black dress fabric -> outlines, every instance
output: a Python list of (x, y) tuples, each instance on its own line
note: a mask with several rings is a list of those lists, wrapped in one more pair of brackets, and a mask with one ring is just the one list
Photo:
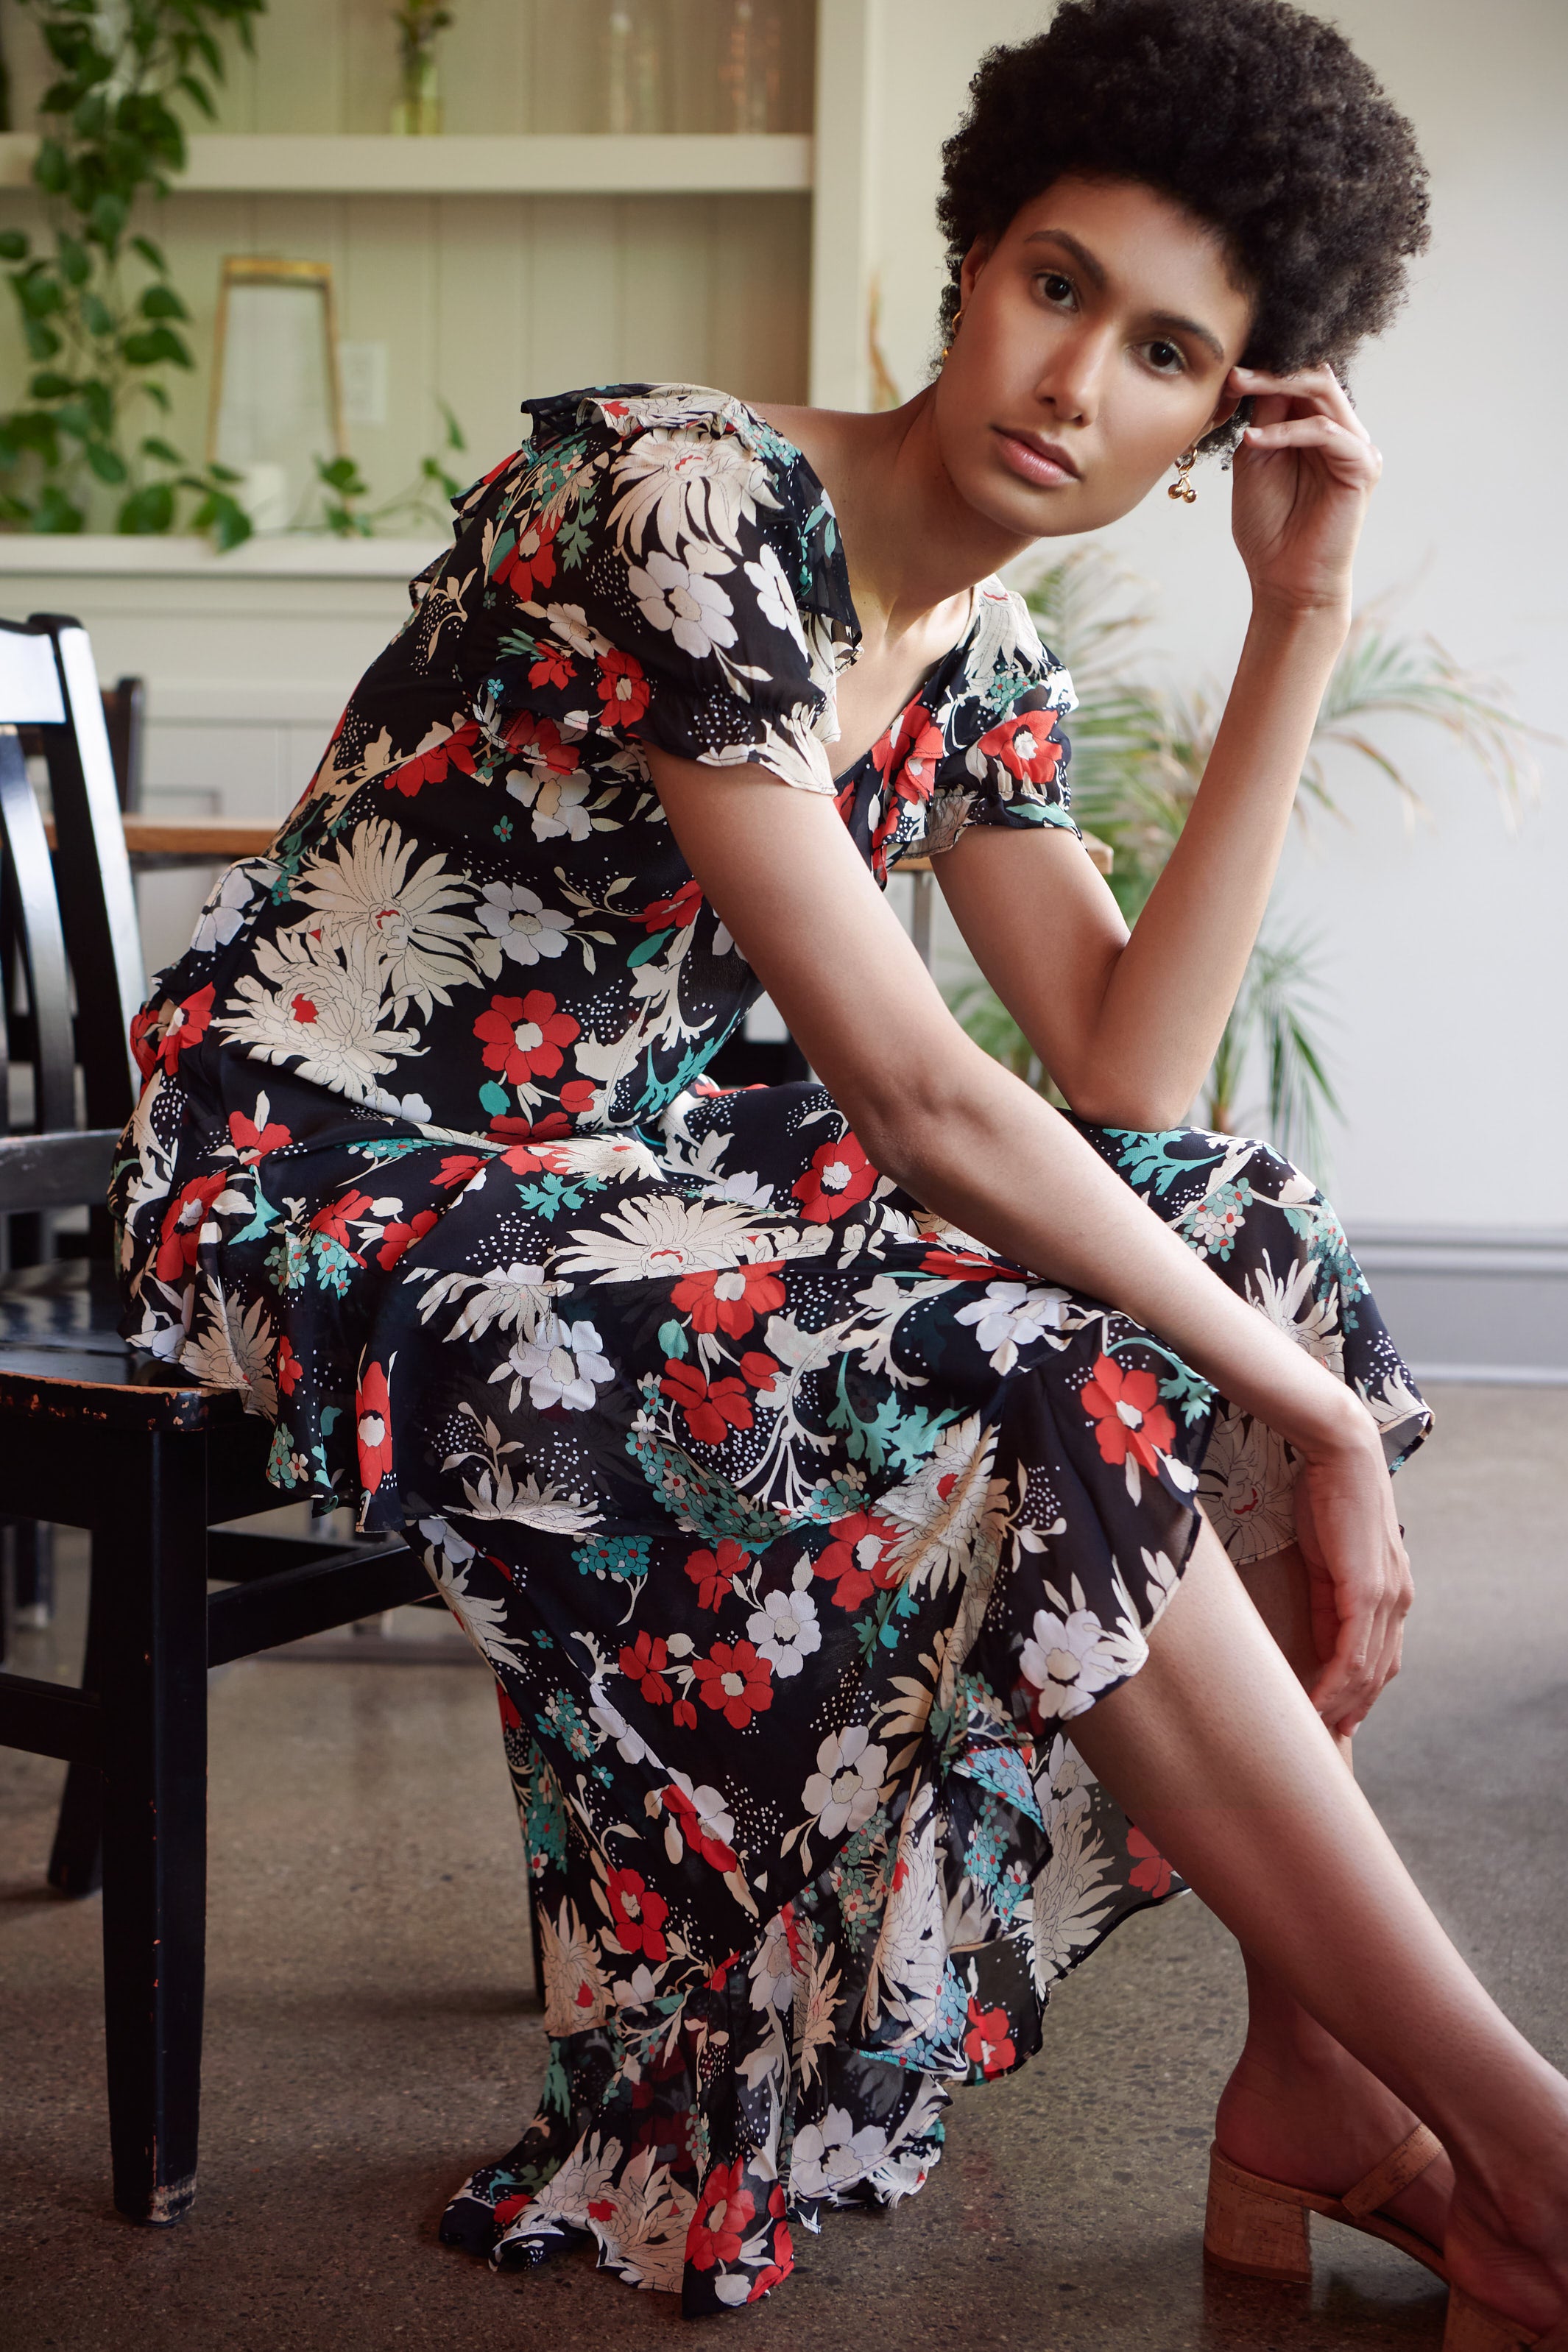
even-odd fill
[[(950, 2084), (1007, 2073), (1037, 2048), (1048, 1990), (1128, 1914), (1173, 1890), (1170, 1867), (1089, 1776), (1068, 1741), (1072, 1718), (1138, 1670), (1205, 1510), (1241, 1564), (1292, 1538), (1290, 1455), (1126, 1315), (1006, 1265), (880, 1175), (819, 1086), (719, 1092), (701, 1075), (759, 986), (681, 858), (649, 781), (643, 743), (829, 796), (879, 881), (901, 856), (948, 849), (968, 824), (1068, 827), (1066, 676), (999, 583), (982, 585), (968, 634), (867, 756), (834, 778), (835, 684), (858, 637), (832, 507), (802, 454), (722, 393), (666, 384), (572, 393), (533, 405), (521, 448), (458, 503), (454, 546), (415, 583), (411, 619), (358, 687), (312, 782), (268, 855), (231, 867), (137, 1024), (146, 1083), (114, 1176), (132, 1339), (243, 1395), (276, 1428), (270, 1471), (282, 1495), (356, 1506), (365, 1528), (412, 1530), (439, 1590), (494, 1672), (542, 1934), (550, 2053), (541, 2112), (516, 2148), (465, 2182), (443, 2233), (509, 2267), (590, 2236), (604, 2265), (701, 2314), (756, 2300), (791, 2268), (791, 2229), (832, 2206), (907, 2195), (938, 2158)], [(1234, 1288), (1365, 1399), (1397, 1464), (1428, 1420), (1325, 1200), (1267, 1147), (1221, 1135), (1084, 1130), (1109, 1163)]]

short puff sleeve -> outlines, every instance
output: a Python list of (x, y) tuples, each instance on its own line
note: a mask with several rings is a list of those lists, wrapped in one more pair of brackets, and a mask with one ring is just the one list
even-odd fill
[(1024, 829), (1050, 825), (1078, 833), (1066, 778), (1071, 751), (1063, 722), (1077, 702), (1067, 669), (1041, 644), (1023, 599), (994, 579), (981, 584), (977, 614), (944, 722), (945, 754), (934, 781), (926, 826), (926, 855), (949, 847), (970, 824)]

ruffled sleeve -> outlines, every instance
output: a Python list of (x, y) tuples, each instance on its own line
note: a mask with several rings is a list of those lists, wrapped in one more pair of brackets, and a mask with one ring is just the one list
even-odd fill
[(969, 824), (1029, 829), (1049, 824), (1077, 833), (1067, 781), (1070, 747), (1063, 722), (1077, 702), (1067, 669), (1041, 644), (1022, 598), (994, 580), (981, 584), (976, 621), (941, 720), (945, 751), (933, 780), (925, 824), (924, 855), (949, 848)]
[(787, 784), (826, 793), (834, 789), (826, 745), (837, 736), (835, 682), (857, 635), (831, 510), (800, 456), (736, 400), (691, 387), (660, 386), (656, 392), (579, 396), (568, 432), (558, 418), (534, 418), (535, 458), (494, 519), (485, 561), (491, 590), (511, 604), (511, 620), (497, 631), (497, 704), (552, 716), (567, 740), (593, 726), (710, 767), (756, 765)]

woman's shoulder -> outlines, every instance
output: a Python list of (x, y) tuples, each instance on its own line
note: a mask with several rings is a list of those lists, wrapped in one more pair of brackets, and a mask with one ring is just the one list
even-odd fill
[(977, 583), (973, 618), (963, 648), (963, 690), (988, 711), (995, 715), (1018, 707), (1027, 698), (1028, 708), (1066, 714), (1075, 707), (1076, 699), (1067, 666), (1041, 641), (1026, 597), (994, 575)]

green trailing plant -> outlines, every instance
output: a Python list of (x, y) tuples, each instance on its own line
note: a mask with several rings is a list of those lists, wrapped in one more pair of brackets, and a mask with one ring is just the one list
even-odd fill
[(180, 328), (189, 318), (159, 244), (131, 227), (138, 198), (163, 194), (186, 163), (185, 134), (175, 108), (182, 100), (214, 117), (216, 87), (226, 78), (222, 37), (233, 34), (247, 50), (268, 0), (16, 0), (37, 25), (57, 75), (40, 102), (44, 125), (32, 177), (47, 201), (47, 230), (36, 239), (17, 227), (0, 232), (0, 246), (33, 368), (26, 401), (0, 417), (0, 520), (33, 531), (72, 532), (86, 529), (94, 499), (113, 493), (116, 528), (129, 533), (165, 532), (182, 520), (227, 547), (248, 536), (251, 524), (231, 491), (237, 476), (224, 467), (192, 464), (163, 433), (140, 427), (171, 407), (166, 372), (195, 364)]
[[(1139, 915), (1180, 836), (1216, 736), (1224, 699), (1210, 688), (1178, 692), (1139, 677), (1133, 663), (1151, 615), (1134, 601), (1131, 577), (1100, 550), (1079, 550), (1040, 573), (1025, 593), (1042, 635), (1069, 666), (1080, 702), (1071, 719), (1073, 806), (1079, 823), (1114, 851), (1111, 886), (1129, 924)], [(1333, 750), (1365, 760), (1396, 790), (1412, 819), (1425, 813), (1420, 793), (1396, 757), (1372, 731), (1381, 719), (1411, 717), (1442, 727), (1487, 775), (1510, 821), (1536, 782), (1531, 744), (1543, 739), (1520, 719), (1504, 687), (1465, 669), (1434, 638), (1396, 634), (1382, 604), (1356, 616), (1326, 691), (1303, 776), (1297, 818), (1305, 824), (1311, 812), (1342, 818), (1324, 756)], [(1280, 1149), (1321, 1173), (1325, 1164), (1325, 1122), (1340, 1111), (1321, 1037), (1321, 982), (1314, 941), (1299, 935), (1282, 940), (1266, 932), (1256, 949), (1203, 1091), (1203, 1118), (1217, 1132), (1233, 1129), (1245, 1074), (1262, 1061), (1268, 1131)], [(1049, 1099), (1062, 1100), (1026, 1039), (984, 982), (965, 981), (949, 993), (954, 1012), (974, 1041)]]
[(323, 517), (327, 529), (341, 537), (369, 537), (392, 523), (442, 523), (449, 520), (449, 504), (467, 486), (446, 468), (445, 455), (467, 452), (467, 442), (451, 407), (441, 400), (444, 431), (440, 455), (426, 455), (412, 484), (377, 506), (366, 506), (372, 491), (351, 456), (315, 460), (316, 471), (324, 494)]
[(438, 35), (453, 22), (452, 10), (440, 0), (401, 0), (392, 14), (399, 39), (400, 94), (394, 110), (394, 129), (405, 133), (436, 132), (441, 129), (440, 101), (436, 88), (436, 46)]

